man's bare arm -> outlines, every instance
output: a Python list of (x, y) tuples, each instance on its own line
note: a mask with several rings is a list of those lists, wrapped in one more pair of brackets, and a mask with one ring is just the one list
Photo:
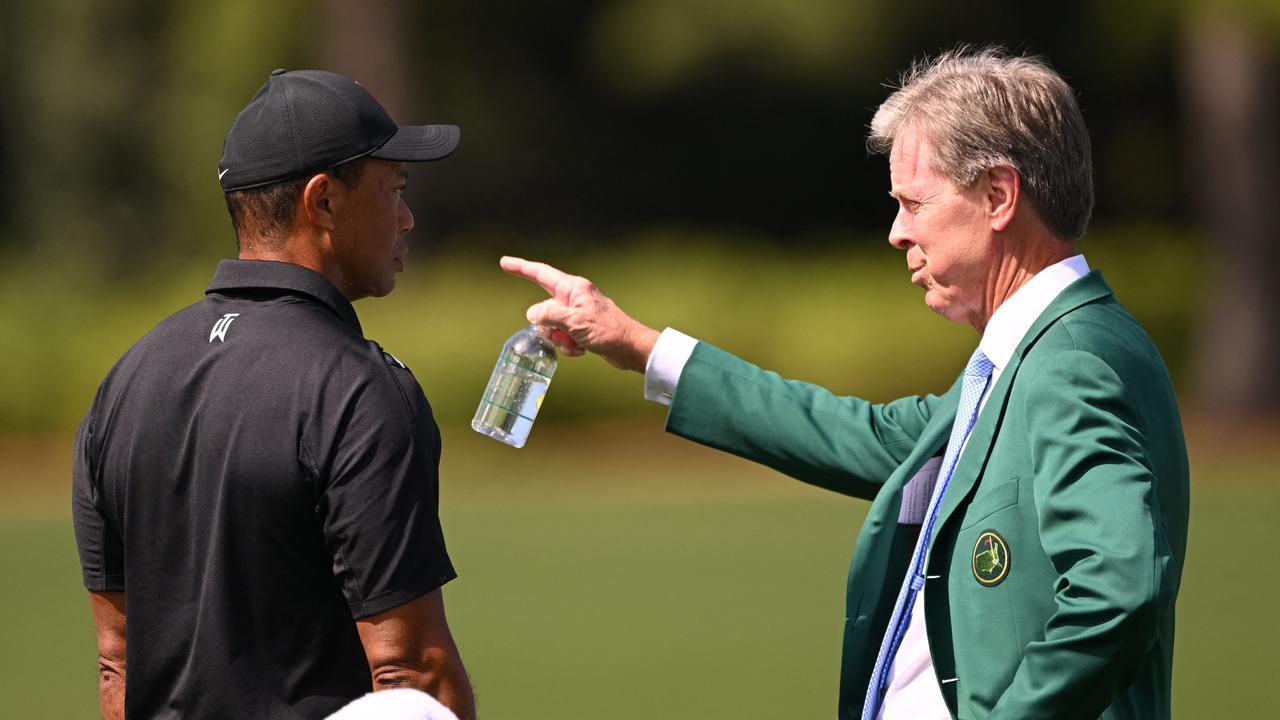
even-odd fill
[(121, 592), (89, 592), (91, 607), (96, 628), (98, 652), (98, 683), (101, 715), (107, 720), (124, 719), (126, 664), (126, 627), (125, 594)]
[(447, 624), (441, 590), (437, 589), (394, 608), (356, 621), (357, 628), (371, 668), (374, 691), (405, 686), (427, 692), (453, 711), (462, 720), (474, 720), (476, 713), (474, 696), (459, 653)]

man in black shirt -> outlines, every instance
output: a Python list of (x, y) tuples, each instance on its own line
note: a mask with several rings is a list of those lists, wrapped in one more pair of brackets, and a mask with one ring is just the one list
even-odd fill
[(277, 70), (241, 113), (228, 133), (219, 172), (239, 244), (239, 259), (221, 262), (203, 300), (167, 318), (129, 350), (107, 375), (77, 436), (74, 453), (73, 511), (77, 545), (98, 631), (101, 709), (106, 717), (319, 718), (373, 689), (410, 686), (432, 693), (464, 719), (475, 717), (471, 689), (445, 618), (440, 587), (455, 577), (438, 520), (439, 433), (430, 406), (406, 365), (364, 337), (351, 300), (390, 293), (403, 266), (413, 218), (402, 197), (407, 175), (404, 163), (442, 158), (456, 147), (460, 133), (454, 125), (398, 126), (360, 85), (333, 73)]

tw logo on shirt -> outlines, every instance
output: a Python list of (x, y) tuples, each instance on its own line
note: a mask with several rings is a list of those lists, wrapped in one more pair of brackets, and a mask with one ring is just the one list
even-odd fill
[(209, 339), (209, 343), (212, 343), (215, 338), (221, 342), (225, 342), (225, 336), (230, 324), (241, 314), (237, 313), (228, 313), (218, 320), (213, 327)]

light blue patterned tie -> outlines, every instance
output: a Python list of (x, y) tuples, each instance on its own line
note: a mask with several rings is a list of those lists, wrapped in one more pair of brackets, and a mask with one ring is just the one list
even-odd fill
[(874, 666), (862, 714), (862, 720), (876, 720), (888, 683), (888, 674), (909, 623), (914, 603), (925, 582), (925, 562), (939, 508), (956, 465), (962, 448), (975, 423), (981, 398), (985, 390), (994, 366), (981, 350), (976, 349), (965, 368), (958, 409), (939, 475), (909, 569), (901, 588)]

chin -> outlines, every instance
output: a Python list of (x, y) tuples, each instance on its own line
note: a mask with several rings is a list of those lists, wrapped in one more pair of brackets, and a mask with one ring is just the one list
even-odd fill
[(955, 306), (940, 297), (932, 290), (927, 290), (925, 297), (925, 303), (932, 311), (952, 322), (962, 322), (964, 318), (958, 317)]
[(946, 303), (939, 298), (934, 290), (927, 288), (925, 290), (924, 301), (927, 307), (934, 312), (946, 317)]

